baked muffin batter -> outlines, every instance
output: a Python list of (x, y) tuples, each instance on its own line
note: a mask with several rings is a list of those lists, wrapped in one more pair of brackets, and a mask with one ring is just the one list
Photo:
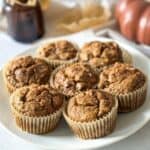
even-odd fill
[(144, 84), (146, 80), (144, 74), (139, 70), (128, 64), (119, 63), (115, 63), (115, 64), (107, 68), (108, 67), (104, 68), (104, 69), (100, 75), (99, 88), (100, 88), (106, 91), (110, 92), (114, 94), (123, 94), (127, 93), (132, 92), (142, 87)]
[(67, 109), (67, 113), (70, 118), (76, 121), (85, 122), (92, 121), (100, 118), (104, 116), (110, 112), (115, 103), (114, 97), (108, 93), (97, 90), (89, 90), (85, 92), (83, 92), (71, 98), (68, 104)]
[(13, 94), (11, 104), (15, 109), (18, 112), (26, 116), (36, 117), (45, 116), (46, 116), (55, 112), (62, 106), (64, 98), (63, 96), (47, 86), (48, 85), (40, 85), (42, 86), (36, 85), (33, 85), (29, 86), (23, 87), (19, 89)]
[(90, 65), (82, 63), (76, 63), (66, 66), (62, 67), (54, 74), (53, 83), (52, 87), (57, 89), (61, 91), (67, 95), (73, 95), (78, 92), (80, 91), (84, 91), (91, 88), (95, 87), (96, 83), (98, 82), (98, 78), (96, 73), (95, 70), (92, 69)]
[(70, 42), (65, 40), (62, 40), (58, 41), (50, 43), (44, 45), (38, 49), (38, 56), (42, 58), (45, 58), (49, 60), (69, 60), (75, 58), (77, 55), (77, 50), (74, 45)]
[(47, 84), (48, 81), (51, 73), (52, 71), (52, 69), (47, 62), (43, 60), (38, 58), (34, 58), (31, 56), (24, 56), (15, 59), (11, 61), (5, 66), (4, 71), (4, 78), (9, 91), (12, 92), (16, 89), (22, 87), (26, 85), (29, 85), (33, 83), (40, 84)]
[(85, 62), (87, 62), (94, 67), (100, 68), (104, 66), (110, 65), (116, 62), (121, 62), (123, 61), (122, 54), (122, 53), (119, 47), (116, 43), (112, 42), (106, 42), (92, 41), (94, 42), (90, 42), (86, 44), (85, 44), (81, 50), (80, 55), (80, 61)]

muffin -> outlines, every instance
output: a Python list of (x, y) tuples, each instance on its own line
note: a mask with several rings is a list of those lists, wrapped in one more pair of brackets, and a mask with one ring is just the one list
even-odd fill
[(76, 136), (77, 136), (84, 139), (91, 139), (105, 136), (111, 133), (115, 129), (117, 114), (118, 106), (118, 102), (112, 95), (100, 90), (91, 89), (80, 93), (71, 98), (70, 99), (63, 113), (66, 120), (72, 130)]
[(57, 125), (61, 117), (63, 108), (64, 98), (63, 96), (52, 89), (47, 85), (37, 85), (33, 84), (33, 85), (23, 87), (18, 89), (11, 95), (10, 102), (12, 112), (17, 126), (24, 131), (31, 133), (37, 134), (41, 134), (46, 133), (54, 129)]
[(18, 57), (9, 62), (8, 64), (4, 66), (3, 75), (4, 73), (4, 80), (5, 82), (9, 92), (11, 93), (17, 89), (18, 88), (35, 83), (36, 84), (47, 84), (50, 77), (50, 75), (52, 71), (52, 67), (44, 60), (38, 58), (34, 58), (31, 56), (21, 56), (23, 57)]
[(88, 89), (95, 88), (98, 81), (98, 75), (96, 71), (88, 64), (82, 63), (72, 63), (74, 64), (64, 65), (59, 67), (52, 73), (50, 81), (50, 85), (55, 89), (59, 91), (65, 95), (68, 96), (72, 96), (77, 93), (81, 91), (84, 91)]
[(129, 55), (126, 51), (122, 51), (118, 45), (117, 43), (113, 42), (107, 42), (91, 41), (93, 42), (86, 43), (81, 50), (79, 56), (79, 60), (82, 62), (87, 62), (94, 67), (101, 69), (102, 67), (110, 65), (116, 62), (130, 61), (132, 61), (128, 59), (131, 59)]
[(119, 102), (119, 112), (129, 112), (134, 110), (141, 106), (144, 102), (145, 100), (147, 87), (147, 83), (146, 76), (139, 70), (128, 64), (119, 63), (115, 63), (115, 64), (109, 67), (104, 68), (100, 75), (100, 78), (98, 86), (101, 89), (114, 95), (118, 98)]
[(66, 40), (58, 40), (60, 41), (50, 42), (52, 43), (47, 43), (43, 45), (39, 48), (38, 47), (37, 53), (38, 57), (46, 59), (46, 60), (56, 66), (63, 64), (66, 64), (77, 61), (78, 57), (78, 50), (77, 46), (76, 46), (72, 43)]

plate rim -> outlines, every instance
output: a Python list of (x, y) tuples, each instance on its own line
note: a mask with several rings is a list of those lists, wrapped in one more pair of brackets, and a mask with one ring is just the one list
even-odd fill
[[(142, 126), (141, 124), (139, 128), (139, 126), (134, 130), (132, 132), (128, 132), (128, 134), (125, 134), (127, 135), (120, 137), (118, 140), (117, 138), (113, 141), (105, 144), (101, 146), (95, 145), (97, 146), (82, 147), (79, 146), (78, 149), (85, 150), (91, 150), (91, 148), (94, 149), (102, 148), (106, 146), (108, 146), (112, 144), (114, 144), (123, 140), (124, 139), (125, 139), (132, 135), (144, 127), (149, 121), (149, 119), (146, 119), (145, 122), (142, 123)], [(31, 142), (29, 139), (25, 139), (12, 132), (10, 131), (12, 130), (10, 130), (1, 123), (1, 120), (0, 123), (0, 127), (1, 127), (10, 135), (18, 139), (27, 143), (35, 145), (37, 147), (43, 148), (47, 150), (51, 148), (52, 149), (57, 150), (58, 147), (49, 147), (39, 144)], [(68, 147), (67, 149), (71, 150), (76, 150), (76, 146), (75, 148), (72, 148)], [(63, 150), (67, 150), (65, 149), (67, 148), (60, 148)], [(21, 132), (23, 131), (18, 131)]]

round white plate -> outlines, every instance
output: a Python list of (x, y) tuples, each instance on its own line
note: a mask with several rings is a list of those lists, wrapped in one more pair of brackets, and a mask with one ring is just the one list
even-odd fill
[[(4, 86), (2, 75), (2, 70), (0, 73), (0, 122), (3, 127), (12, 134), (24, 140), (45, 148), (50, 149), (70, 149), (68, 150), (75, 149), (87, 149), (98, 148), (114, 143), (123, 139), (131, 135), (137, 131), (141, 128), (149, 121), (150, 117), (150, 99), (149, 101), (150, 93), (150, 89), (149, 87), (150, 81), (148, 77), (148, 89), (147, 98), (145, 103), (142, 107), (135, 111), (130, 113), (123, 114), (119, 114), (115, 131), (107, 137), (91, 140), (81, 140), (75, 137), (63, 119), (62, 120), (57, 129), (51, 133), (43, 135), (34, 135), (23, 132), (22, 132), (16, 127), (15, 123), (12, 118), (9, 105), (9, 96)], [(132, 47), (123, 43), (118, 42), (119, 45), (130, 52), (133, 57), (134, 65), (138, 68), (142, 70), (147, 76), (150, 74), (150, 62), (148, 58)], [(106, 41), (110, 41), (110, 39), (96, 37), (91, 34), (87, 35), (83, 34), (78, 34), (80, 35), (66, 37), (64, 38), (75, 42), (76, 42), (81, 46), (86, 42), (94, 40)], [(22, 55), (34, 54), (36, 48), (35, 47), (29, 50), (28, 50), (24, 53)]]

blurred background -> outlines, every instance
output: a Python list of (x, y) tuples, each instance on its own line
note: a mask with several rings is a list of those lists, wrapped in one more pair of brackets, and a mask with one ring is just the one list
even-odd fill
[(77, 33), (88, 29), (95, 33), (98, 36), (104, 36), (122, 41), (132, 45), (140, 50), (149, 57), (150, 55), (150, 4), (150, 0), (0, 0), (0, 25), (1, 39), (11, 40), (11, 44), (26, 44), (24, 45), (32, 44), (32, 45), (49, 38)]

